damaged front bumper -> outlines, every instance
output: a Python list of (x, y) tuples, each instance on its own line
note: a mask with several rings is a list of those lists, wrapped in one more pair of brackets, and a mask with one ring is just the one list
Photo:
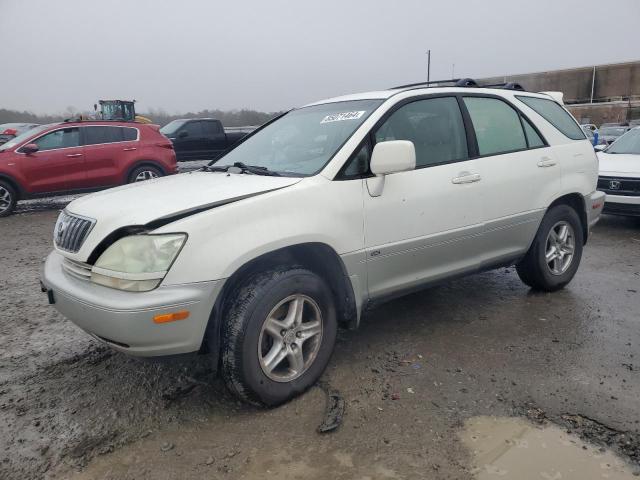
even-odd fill
[[(135, 356), (154, 357), (194, 352), (200, 349), (216, 298), (224, 282), (214, 281), (175, 285), (163, 285), (149, 292), (126, 292), (95, 284), (90, 281), (76, 278), (65, 272), (63, 268), (64, 256), (54, 250), (48, 257), (44, 265), (41, 284), (50, 301), (59, 312), (88, 333), (115, 349)], [(189, 311), (188, 318), (168, 323), (154, 323), (154, 317), (177, 311)]]

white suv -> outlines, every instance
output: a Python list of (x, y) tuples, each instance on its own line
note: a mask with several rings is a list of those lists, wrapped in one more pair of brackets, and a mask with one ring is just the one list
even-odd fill
[(87, 332), (119, 351), (138, 356), (160, 356), (208, 351), (232, 392), (248, 402), (274, 406), (304, 391), (318, 379), (329, 361), (339, 325), (356, 328), (363, 311), (375, 303), (459, 276), (514, 264), (522, 280), (533, 288), (548, 291), (560, 289), (575, 276), (590, 227), (599, 219), (605, 194), (596, 191), (598, 164), (593, 148), (574, 119), (550, 96), (505, 88), (434, 87), (418, 85), (329, 99), (290, 111), (254, 132), (215, 164), (199, 171), (112, 189), (75, 200), (61, 214), (54, 231), (55, 248), (44, 266), (43, 287), (58, 310)]

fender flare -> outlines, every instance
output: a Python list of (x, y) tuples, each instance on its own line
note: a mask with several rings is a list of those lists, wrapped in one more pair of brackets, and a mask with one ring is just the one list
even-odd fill
[(28, 193), (16, 179), (4, 173), (0, 173), (0, 180), (6, 181), (8, 183), (15, 189), (19, 200), (28, 197)]

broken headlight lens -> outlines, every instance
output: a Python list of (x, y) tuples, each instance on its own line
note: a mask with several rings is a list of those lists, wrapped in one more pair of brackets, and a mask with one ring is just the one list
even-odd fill
[(106, 249), (98, 259), (92, 269), (91, 279), (94, 283), (121, 290), (140, 292), (152, 290), (158, 286), (166, 274), (186, 240), (186, 234), (143, 234), (125, 237), (118, 240)]

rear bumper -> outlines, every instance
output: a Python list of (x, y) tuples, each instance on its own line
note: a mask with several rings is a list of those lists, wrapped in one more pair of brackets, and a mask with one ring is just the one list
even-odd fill
[[(200, 349), (212, 309), (223, 282), (216, 281), (177, 285), (163, 286), (149, 292), (128, 292), (116, 290), (71, 277), (62, 268), (62, 255), (55, 251), (48, 256), (43, 269), (42, 283), (58, 311), (86, 332), (115, 349), (131, 355), (147, 357), (163, 356), (194, 352)], [(189, 318), (168, 323), (156, 324), (153, 320), (155, 315), (174, 312), (188, 309)]]
[(585, 196), (585, 203), (586, 215), (588, 226), (589, 231), (598, 221), (603, 210), (605, 203), (605, 193), (600, 191), (595, 191), (590, 194)]
[(631, 196), (611, 195), (607, 194), (603, 213), (607, 214), (631, 216), (640, 216), (640, 197)]

